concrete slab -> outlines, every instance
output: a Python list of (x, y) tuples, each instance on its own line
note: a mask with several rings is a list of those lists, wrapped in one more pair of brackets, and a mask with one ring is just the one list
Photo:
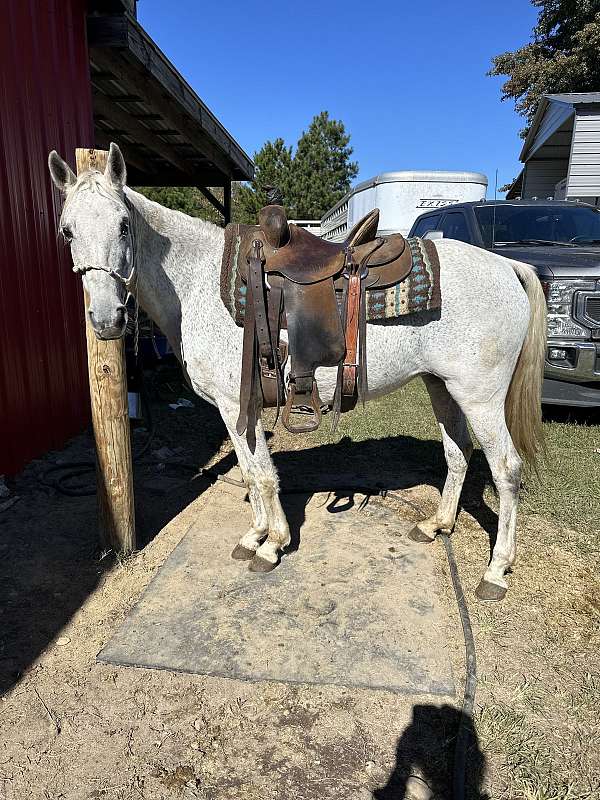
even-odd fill
[(333, 501), (326, 495), (285, 497), (286, 511), (300, 533), (299, 549), (284, 557), (279, 567), (267, 576), (249, 573), (246, 563), (231, 560), (231, 550), (249, 524), (249, 507), (228, 488), (212, 491), (214, 502), (207, 504), (188, 533), (173, 552), (119, 630), (98, 657), (100, 661), (235, 678), (379, 688), (398, 692), (455, 695), (454, 683), (446, 649), (446, 609), (439, 595), (431, 548), (412, 543), (405, 535), (412, 525), (392, 511), (372, 502), (360, 509), (361, 497)]

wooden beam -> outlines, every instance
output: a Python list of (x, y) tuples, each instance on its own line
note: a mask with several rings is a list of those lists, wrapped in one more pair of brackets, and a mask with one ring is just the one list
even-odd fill
[(97, 91), (93, 91), (93, 106), (94, 112), (99, 114), (112, 124), (116, 124), (127, 132), (128, 136), (146, 146), (151, 152), (155, 152), (176, 169), (180, 171), (185, 175), (193, 171), (193, 167), (180, 156), (173, 145), (163, 142), (160, 138), (132, 116), (129, 112), (122, 109), (108, 97)]
[(191, 143), (195, 149), (212, 162), (222, 173), (224, 177), (247, 179), (247, 174), (252, 172), (252, 162), (244, 161), (244, 167), (238, 166), (236, 175), (236, 161), (239, 162), (239, 154), (235, 159), (229, 154), (229, 150), (235, 150), (235, 146), (231, 143), (228, 148), (220, 148), (211, 136), (203, 127), (204, 118), (199, 111), (195, 117), (190, 113), (189, 104), (182, 103), (180, 98), (161, 85), (158, 79), (143, 72), (144, 64), (138, 63), (137, 68), (123, 52), (115, 48), (92, 47), (91, 52), (94, 63), (101, 67), (103, 71), (112, 71), (120, 85), (124, 86), (126, 91), (142, 97), (144, 104), (151, 106), (153, 110), (159, 110), (166, 123), (181, 131), (183, 137)]
[[(118, 142), (119, 146), (125, 159), (128, 168), (131, 166), (142, 172), (149, 170), (149, 164), (140, 155), (139, 151), (128, 143), (124, 142)], [(111, 141), (111, 137), (109, 133), (96, 127), (94, 137), (95, 144), (100, 149), (108, 150)]]
[(223, 213), (225, 226), (231, 222), (231, 210), (232, 190), (232, 186), (231, 181), (228, 181), (223, 188), (224, 194), (224, 215)]
[[(96, 445), (97, 465), (97, 487), (99, 531), (102, 545), (124, 555), (131, 553), (136, 547), (132, 462), (128, 405), (124, 339), (106, 341), (97, 338), (91, 325), (88, 314), (89, 300), (87, 294), (84, 301), (92, 420)], [(108, 152), (91, 149), (76, 148), (77, 174), (91, 168), (105, 170)]]
[[(253, 176), (253, 163), (219, 121), (197, 95), (138, 22), (130, 17), (92, 16), (88, 18), (88, 42), (94, 63), (99, 63), (102, 69), (111, 70), (110, 62), (120, 57), (126, 61), (129, 72), (135, 61), (137, 68), (142, 71), (146, 82), (159, 85), (163, 93), (176, 103), (179, 109), (185, 110), (187, 116), (193, 120), (197, 129), (196, 139), (200, 131), (206, 138), (205, 146), (216, 144), (215, 157), (210, 159), (227, 175), (247, 180)], [(100, 63), (102, 51), (108, 56), (109, 63)], [(118, 74), (119, 81), (126, 77), (126, 73), (120, 68)], [(223, 162), (216, 161), (216, 157), (221, 157)], [(142, 96), (147, 97), (143, 90)]]
[(201, 186), (196, 186), (203, 195), (219, 212), (225, 217), (225, 208), (223, 204), (212, 194), (208, 188)]

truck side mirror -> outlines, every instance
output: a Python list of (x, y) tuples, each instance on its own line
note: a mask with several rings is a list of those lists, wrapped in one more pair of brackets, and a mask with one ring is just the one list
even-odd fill
[(424, 234), (422, 238), (425, 239), (434, 240), (443, 239), (444, 235), (443, 231), (437, 230), (430, 230)]

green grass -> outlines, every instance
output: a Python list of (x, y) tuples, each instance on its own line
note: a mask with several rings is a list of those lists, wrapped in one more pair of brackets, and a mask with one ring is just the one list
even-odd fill
[[(554, 519), (562, 526), (573, 529), (579, 546), (598, 551), (598, 537), (591, 535), (600, 533), (600, 415), (592, 413), (573, 413), (560, 409), (546, 409), (546, 416), (553, 419), (544, 423), (548, 453), (547, 463), (542, 467), (539, 479), (529, 478), (521, 495), (522, 511)], [(433, 444), (441, 441), (438, 429), (424, 385), (418, 378), (399, 391), (368, 405), (365, 411), (359, 409), (343, 416), (337, 433), (331, 438), (326, 418), (318, 433), (311, 435), (313, 444), (338, 442), (345, 436), (356, 442), (371, 440), (394, 440), (382, 443), (380, 451), (382, 461), (386, 460), (386, 446), (391, 444), (390, 457), (398, 456), (399, 460), (443, 475), (445, 468), (441, 446)], [(486, 472), (487, 496), (490, 497), (489, 476), (481, 454), (476, 449), (465, 485), (466, 492), (477, 470)], [(385, 464), (388, 470), (393, 469), (393, 460)], [(423, 446), (426, 441), (431, 443), (429, 447)]]

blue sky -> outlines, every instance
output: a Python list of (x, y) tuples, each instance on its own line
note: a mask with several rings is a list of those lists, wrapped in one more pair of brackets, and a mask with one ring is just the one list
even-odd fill
[(362, 2), (356, 0), (294, 3), (182, 0), (138, 0), (138, 19), (173, 63), (250, 156), (267, 140), (282, 136), (288, 144), (294, 144), (314, 115), (324, 110), (345, 123), (360, 168), (359, 181), (381, 172), (404, 169), (462, 169), (486, 172), (490, 182), (488, 196), (493, 196), (494, 172), (498, 168), (500, 186), (518, 174), (521, 118), (515, 114), (512, 102), (500, 102), (501, 79), (485, 77), (493, 55), (527, 43), (537, 14), (528, 0), (454, 0)]

